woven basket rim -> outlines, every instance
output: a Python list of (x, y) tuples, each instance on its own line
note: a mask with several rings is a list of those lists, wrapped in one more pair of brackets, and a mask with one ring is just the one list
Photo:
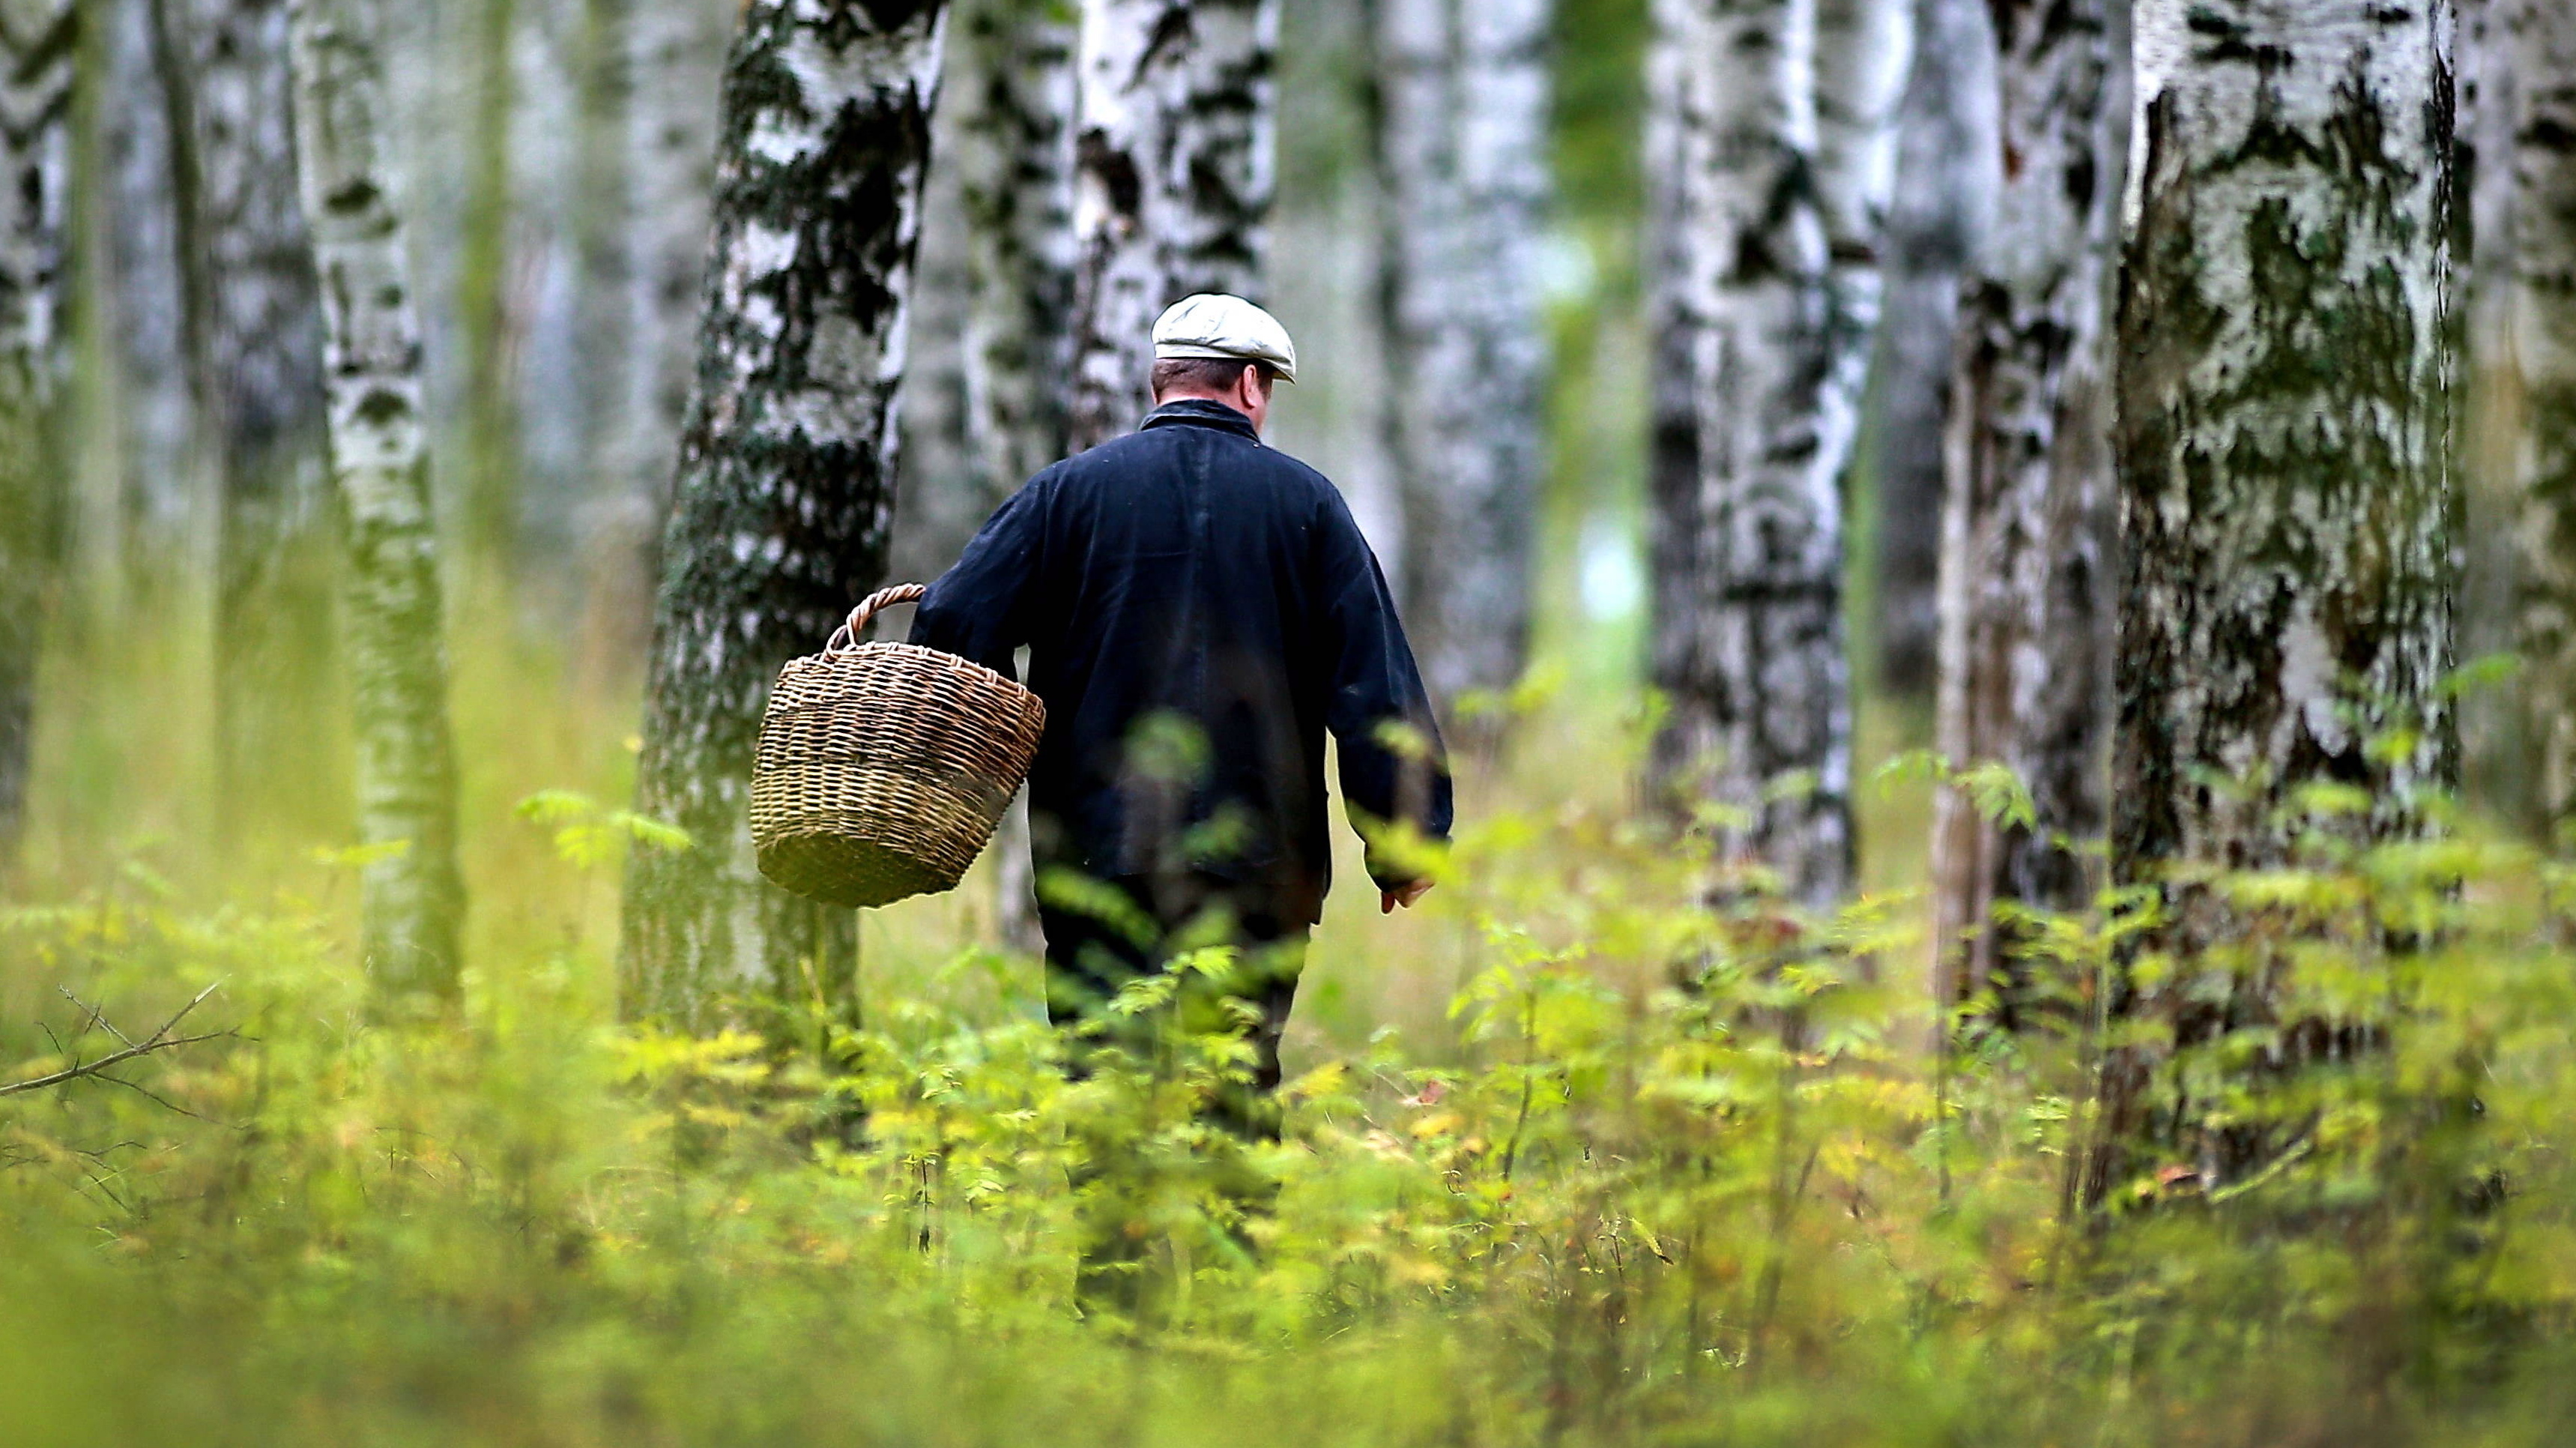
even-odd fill
[(1038, 697), (1026, 685), (963, 655), (910, 642), (876, 641), (833, 652), (828, 650), (791, 659), (781, 670), (798, 666), (850, 661), (878, 654), (910, 655), (938, 661), (941, 665), (965, 671), (979, 682), (992, 684), (1032, 698)]

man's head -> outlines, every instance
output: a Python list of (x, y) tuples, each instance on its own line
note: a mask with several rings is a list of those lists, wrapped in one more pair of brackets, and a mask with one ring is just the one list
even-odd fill
[(1191, 396), (1222, 402), (1247, 416), (1257, 428), (1264, 426), (1274, 381), (1295, 381), (1296, 358), (1293, 344), (1284, 328), (1266, 311), (1241, 298), (1220, 294), (1197, 294), (1172, 305), (1157, 321), (1152, 335), (1156, 358), (1150, 379), (1156, 404)]
[(1157, 359), (1151, 370), (1152, 393), (1156, 405), (1183, 398), (1205, 398), (1223, 403), (1248, 417), (1257, 429), (1264, 427), (1273, 385), (1272, 377), (1260, 363), (1198, 358)]

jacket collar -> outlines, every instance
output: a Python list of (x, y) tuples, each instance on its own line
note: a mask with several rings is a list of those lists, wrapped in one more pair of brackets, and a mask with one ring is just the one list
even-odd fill
[(1181, 398), (1157, 407), (1141, 422), (1140, 431), (1167, 425), (1188, 425), (1208, 427), (1232, 432), (1258, 443), (1259, 435), (1249, 418), (1226, 404), (1203, 398)]

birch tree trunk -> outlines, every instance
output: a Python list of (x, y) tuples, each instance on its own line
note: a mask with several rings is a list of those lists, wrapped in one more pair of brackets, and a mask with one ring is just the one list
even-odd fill
[[(1649, 370), (1647, 482), (1651, 523), (1647, 531), (1651, 633), (1650, 677), (1661, 690), (1683, 683), (1697, 660), (1693, 647), (1700, 574), (1700, 430), (1691, 320), (1689, 240), (1685, 225), (1685, 64), (1695, 0), (1651, 0), (1652, 31), (1646, 48), (1639, 160), (1643, 195), (1641, 245), (1646, 329), (1653, 356)], [(1690, 763), (1683, 749), (1659, 739), (1652, 764), (1656, 777), (1670, 784), (1673, 770)]]
[[(952, 11), (946, 79), (935, 129), (931, 183), (954, 257), (923, 256), (916, 303), (927, 307), (934, 264), (950, 264), (954, 375), (936, 380), (920, 375), (927, 348), (946, 339), (923, 338), (907, 383), (906, 438), (944, 420), (939, 447), (957, 449), (953, 459), (908, 448), (896, 546), (901, 568), (926, 576), (948, 566), (993, 510), (1033, 474), (1063, 455), (1075, 251), (1072, 230), (1075, 17), (1054, 0), (964, 0)], [(926, 383), (941, 388), (927, 409), (911, 404)]]
[(310, 238), (298, 198), (290, 99), (286, 0), (156, 0), (163, 78), (173, 110), (173, 184), (197, 428), (218, 480), (215, 637), (219, 832), (237, 849), (258, 821), (251, 792), (270, 800), (311, 775), (317, 754), (308, 724), (324, 710), (329, 642), (322, 564), (322, 455), (326, 429), (322, 374), (322, 327)]
[(708, 261), (710, 199), (714, 185), (719, 80), (737, 6), (716, 0), (636, 4), (627, 27), (629, 158), (626, 220), (631, 224), (631, 384), (614, 471), (631, 482), (638, 498), (634, 522), (651, 554), (669, 498), (670, 472), (693, 392), (699, 309)]
[(816, 650), (855, 601), (882, 580), (892, 499), (895, 394), (903, 373), (906, 305), (943, 26), (938, 0), (889, 0), (864, 10), (826, 0), (752, 0), (744, 8), (726, 72), (714, 217), (698, 365), (657, 612), (638, 786), (639, 809), (689, 832), (696, 848), (636, 859), (628, 883), (621, 1000), (625, 1013), (699, 1028), (728, 1015), (731, 992), (847, 1010), (855, 965), (855, 913), (809, 905), (760, 880), (752, 865), (745, 800), (765, 691), (786, 659)]
[[(2513, 330), (2520, 301), (2513, 274), (2517, 89), (2513, 31), (2522, 0), (2455, 0), (2455, 254), (2454, 316), (2461, 370), (2455, 458), (2463, 495), (2462, 582), (2458, 611), (2459, 652), (2466, 659), (2485, 658), (2522, 649), (2522, 557), (2527, 510), (2521, 482), (2521, 381), (2514, 359)], [(2465, 691), (2460, 700), (2462, 803), (2477, 812), (2543, 833), (2553, 818), (2544, 757), (2534, 744), (2529, 691), (2540, 670), (2526, 668), (2506, 687)]]
[(456, 856), (456, 779), (450, 739), (441, 593), (423, 410), (421, 329), (409, 278), (406, 223), (388, 164), (385, 64), (374, 0), (293, 0), (293, 65), (303, 204), (311, 223), (326, 327), (331, 471), (346, 533), (345, 602), (356, 733), (361, 836), (372, 853), (362, 872), (365, 960), (378, 989), (390, 995), (455, 992), (464, 897)]
[(2001, 180), (1993, 73), (1995, 40), (1984, 0), (1919, 0), (1915, 58), (1898, 122), (1899, 156), (1886, 251), (1886, 296), (1878, 348), (1873, 418), (1876, 458), (1876, 647), (1878, 684), (1894, 695), (1918, 700), (1934, 693), (1937, 659), (1939, 565), (1948, 401), (1953, 371), (1960, 283), (1991, 226)]
[(2514, 350), (2524, 391), (2517, 492), (2524, 501), (2521, 615), (2522, 648), (2532, 670), (2524, 685), (2541, 757), (2541, 798), (2553, 826), (2576, 812), (2576, 14), (2558, 0), (2505, 0), (2514, 7), (2509, 23), (2515, 84), (2512, 165), (2516, 195), (2511, 242)]
[(79, 308), (107, 364), (95, 382), (116, 426), (101, 429), (73, 529), (91, 617), (117, 618), (128, 599), (130, 561), (134, 556), (185, 557), (195, 536), (212, 532), (211, 517), (190, 528), (190, 512), (211, 499), (194, 455), (188, 355), (179, 330), (189, 311), (183, 300), (172, 189), (170, 112), (160, 99), (151, 0), (126, 0), (91, 12), (108, 29), (98, 79), (102, 94), (135, 98), (129, 105), (99, 108), (101, 193), (80, 226), (90, 265), (81, 268)]
[(1669, 0), (1660, 9), (1656, 90), (1670, 94), (1660, 165), (1670, 167), (1670, 214), (1657, 217), (1674, 270), (1658, 308), (1659, 351), (1688, 382), (1688, 425), (1678, 427), (1679, 395), (1658, 399), (1655, 681), (1673, 705), (1653, 761), (1660, 778), (1687, 783), (1743, 821), (1724, 830), (1723, 853), (1765, 861), (1795, 899), (1822, 908), (1846, 891), (1854, 862), (1849, 810), (1851, 703), (1841, 615), (1841, 475), (1851, 452), (1859, 386), (1877, 307), (1875, 268), (1890, 162), (1884, 123), (1902, 67), (1903, 23), (1882, 0), (1817, 7), (1786, 0)]
[(2030, 983), (2013, 973), (2013, 942), (1991, 916), (1998, 900), (2057, 910), (2080, 909), (2098, 884), (2079, 848), (2108, 829), (2116, 536), (2106, 324), (2116, 205), (2126, 129), (2108, 0), (1996, 0), (1998, 133), (2008, 147), (1994, 229), (1960, 295), (1949, 451), (1951, 476), (1942, 529), (1942, 664), (1937, 723), (1939, 751), (1959, 765), (2000, 761), (2030, 789), (2034, 823), (2005, 829), (1980, 815), (1956, 789), (1944, 789), (1935, 808), (1935, 985), (1944, 1006), (1993, 990), (1999, 1022), (2012, 1027), (2037, 1004)]
[(1381, 323), (1387, 341), (1389, 450), (1396, 463), (1404, 515), (1403, 585), (1407, 626), (1433, 697), (1446, 706), (1468, 691), (1506, 688), (1518, 679), (1527, 655), (1535, 498), (1543, 462), (1542, 418), (1545, 352), (1534, 271), (1549, 183), (1546, 154), (1551, 0), (1375, 0)]
[(518, 0), (474, 0), (471, 55), (476, 71), (465, 128), (468, 177), (458, 265), (457, 308), (462, 359), (462, 535), (465, 557), (483, 588), (508, 588), (512, 579), (520, 522), (518, 422), (510, 363), (512, 196), (511, 171)]
[(1073, 230), (1073, 150), (1078, 22), (1057, 0), (989, 0), (971, 10), (963, 31), (978, 82), (974, 93), (958, 96), (960, 131), (975, 138), (960, 150), (962, 200), (967, 228), (968, 289), (963, 351), (968, 445), (985, 512), (1063, 454), (1067, 420), (1062, 382), (1070, 354), (1076, 248)]
[(71, 180), (70, 110), (80, 55), (79, 8), (69, 0), (10, 0), (0, 6), (0, 196), (0, 879), (13, 868), (22, 824), (36, 700), (37, 667), (48, 606), (57, 581), (62, 495), (55, 425), (63, 362), (62, 290)]
[(583, 616), (579, 626), (581, 687), (605, 686), (614, 661), (628, 654), (615, 643), (641, 632), (631, 621), (649, 616), (641, 576), (640, 486), (624, 450), (633, 432), (626, 413), (642, 366), (635, 347), (633, 292), (636, 257), (628, 133), (635, 102), (631, 41), (636, 18), (629, 0), (581, 0), (577, 72), (580, 79), (573, 235), (577, 271), (571, 331), (584, 356), (576, 377), (579, 500), (571, 530), (583, 554)]
[(1912, 68), (1915, 0), (1801, 0), (1814, 6), (1814, 186), (1827, 249), (1827, 375), (1819, 399), (1819, 440), (1838, 481), (1852, 460), (1884, 295), (1883, 251), (1894, 188), (1897, 138), (1894, 122)]
[[(1076, 246), (1073, 227), (1073, 146), (1077, 92), (1078, 20), (1059, 0), (984, 0), (967, 11), (962, 29), (976, 87), (950, 96), (958, 107), (960, 186), (966, 231), (967, 286), (962, 351), (965, 432), (973, 511), (959, 543), (1022, 482), (1065, 454), (1068, 416), (1062, 380), (1071, 361)], [(997, 931), (1006, 947), (1032, 956), (1044, 948), (1036, 912), (1026, 794), (1008, 812), (995, 840)]]
[[(2111, 854), (2115, 880), (2164, 885), (2168, 913), (2144, 948), (2188, 960), (2243, 936), (2244, 922), (2213, 889), (2171, 876), (2176, 868), (2262, 869), (2288, 860), (2304, 822), (2283, 809), (2303, 787), (2326, 780), (2359, 787), (2372, 803), (2351, 825), (2365, 839), (2418, 829), (2420, 798), (2455, 777), (2451, 708), (2437, 687), (2452, 662), (2453, 500), (2450, 476), (2451, 6), (2355, 7), (2336, 0), (2140, 0), (2127, 251), (2117, 326), (2123, 572)], [(2335, 1048), (2324, 1023), (2281, 1020), (2264, 971), (2251, 972), (2222, 1004), (2130, 978), (2112, 982), (2111, 1015), (2152, 1023), (2152, 1041), (2115, 1050), (2105, 1067), (2103, 1143), (2086, 1186), (2094, 1201), (2127, 1179), (2127, 1151), (2147, 1142), (2193, 1163), (2202, 1190), (2218, 1190), (2261, 1164), (2273, 1148), (2268, 1125), (2213, 1126), (2181, 1081), (2149, 1094), (2156, 1055), (2246, 1027), (2280, 1027), (2256, 1068), (2278, 1068)]]
[(1164, 307), (1188, 294), (1217, 291), (1262, 300), (1268, 239), (1267, 218), (1275, 192), (1276, 56), (1280, 0), (1082, 0), (1078, 62), (1075, 223), (1078, 251), (1068, 444), (1082, 450), (1133, 428), (1150, 403), (1151, 326)]

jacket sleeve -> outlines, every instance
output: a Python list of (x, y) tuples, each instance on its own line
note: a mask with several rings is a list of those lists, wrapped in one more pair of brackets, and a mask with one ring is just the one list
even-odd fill
[(1368, 870), (1381, 889), (1398, 889), (1422, 876), (1420, 855), (1380, 848), (1379, 827), (1408, 825), (1423, 846), (1445, 846), (1453, 823), (1452, 781), (1438, 724), (1381, 568), (1341, 498), (1331, 491), (1317, 526), (1313, 583), (1324, 614), (1321, 641), (1332, 684), (1325, 719), (1337, 742), (1342, 792), (1353, 826), (1369, 839)]
[(1014, 651), (1029, 640), (1029, 610), (1044, 560), (1045, 474), (1041, 474), (1004, 503), (974, 536), (957, 563), (929, 586), (913, 620), (908, 642), (954, 654), (1016, 679)]

